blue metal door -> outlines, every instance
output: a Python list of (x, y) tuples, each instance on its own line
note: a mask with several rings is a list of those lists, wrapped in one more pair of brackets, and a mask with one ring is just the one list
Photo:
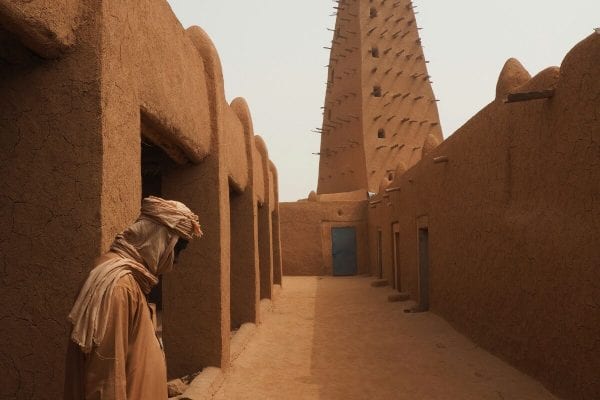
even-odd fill
[(332, 245), (333, 267), (333, 276), (341, 276), (356, 275), (357, 271), (356, 250), (356, 232), (354, 227), (344, 227), (342, 228), (332, 228)]

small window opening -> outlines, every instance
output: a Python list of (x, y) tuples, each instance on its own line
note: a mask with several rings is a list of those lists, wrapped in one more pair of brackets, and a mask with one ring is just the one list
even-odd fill
[(377, 17), (378, 13), (376, 8), (375, 7), (371, 7), (370, 10), (370, 18), (374, 18)]
[(378, 138), (381, 139), (385, 138), (385, 129), (379, 129), (378, 132)]
[(374, 46), (373, 46), (371, 50), (372, 57), (377, 58), (379, 58), (379, 51), (378, 47)]
[(381, 87), (376, 85), (376, 86), (373, 87), (373, 90), (372, 95), (375, 97), (381, 97), (382, 95)]

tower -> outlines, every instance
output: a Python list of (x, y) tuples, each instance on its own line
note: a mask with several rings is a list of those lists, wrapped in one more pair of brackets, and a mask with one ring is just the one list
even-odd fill
[(377, 193), (381, 181), (392, 176), (399, 166), (404, 169), (413, 165), (420, 160), (427, 142), (439, 143), (442, 139), (436, 100), (433, 94), (416, 21), (414, 6), (410, 0), (339, 0), (336, 6), (337, 18), (332, 40), (321, 138), (318, 190), (319, 194), (345, 192), (363, 189)]

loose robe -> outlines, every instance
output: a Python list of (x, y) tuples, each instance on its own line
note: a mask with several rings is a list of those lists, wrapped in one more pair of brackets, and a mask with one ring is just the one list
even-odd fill
[(90, 354), (84, 354), (76, 344), (71, 341), (67, 356), (64, 400), (166, 400), (168, 396), (165, 357), (155, 333), (146, 298), (132, 275), (126, 275), (118, 281), (113, 291), (110, 309), (110, 316), (105, 335), (100, 345), (94, 347)]

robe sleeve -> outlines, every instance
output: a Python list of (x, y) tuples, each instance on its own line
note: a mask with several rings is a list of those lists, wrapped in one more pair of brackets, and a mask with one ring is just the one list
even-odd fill
[(127, 287), (116, 285), (113, 291), (110, 311), (110, 315), (103, 341), (88, 354), (86, 365), (86, 399), (95, 400), (127, 400), (127, 360), (130, 329), (134, 321), (138, 304), (136, 299)]

